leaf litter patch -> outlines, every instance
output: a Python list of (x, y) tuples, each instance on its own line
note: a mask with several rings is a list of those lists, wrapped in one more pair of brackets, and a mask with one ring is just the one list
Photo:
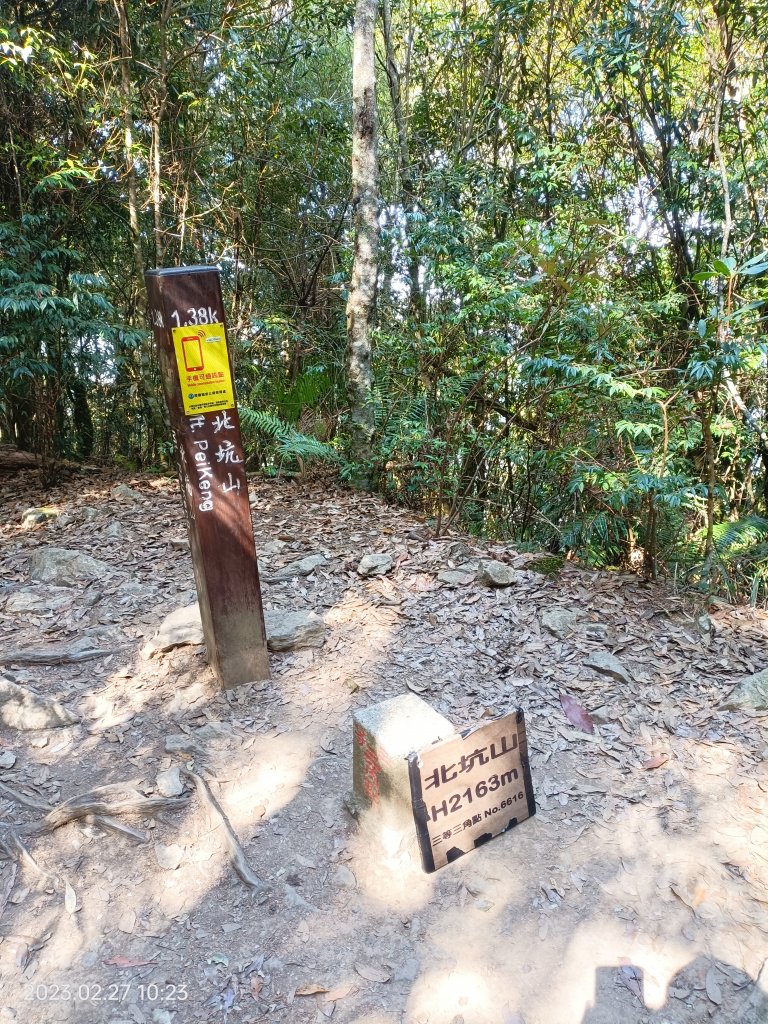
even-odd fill
[[(556, 982), (577, 976), (616, 1020), (641, 1022), (652, 985), (661, 992), (667, 1021), (738, 1020), (766, 956), (768, 889), (766, 719), (761, 712), (720, 706), (739, 680), (766, 668), (768, 617), (759, 610), (719, 606), (706, 616), (662, 586), (565, 564), (555, 576), (541, 576), (515, 550), (454, 535), (436, 540), (417, 517), (325, 482), (253, 482), (251, 498), (267, 610), (317, 612), (329, 627), (322, 646), (273, 654), (271, 683), (219, 693), (199, 645), (177, 647), (148, 662), (139, 655), (166, 615), (195, 599), (175, 481), (91, 475), (42, 493), (30, 473), (8, 476), (1, 511), (0, 645), (7, 660), (0, 670), (13, 685), (61, 703), (77, 721), (51, 729), (0, 732), (0, 853), (0, 1002), (18, 1007), (16, 1021), (39, 1020), (30, 991), (48, 995), (75, 980), (83, 995), (77, 1016), (87, 1024), (106, 1019), (94, 993), (119, 981), (132, 1019), (199, 1019), (356, 1021), (373, 1012), (449, 1024), (463, 1005), (467, 1021), (497, 1020), (501, 1009), (472, 982), (478, 961), (505, 999), (508, 1019), (549, 1020), (563, 1008)], [(354, 708), (411, 690), (462, 728), (522, 706), (527, 716), (538, 817), (427, 882), (409, 849), (386, 851), (347, 818), (341, 804), (350, 777), (351, 715)], [(47, 548), (75, 550), (112, 568), (41, 586), (29, 574)], [(472, 575), (478, 565), (497, 564), (492, 587)], [(566, 1019), (587, 1019), (573, 986)], [(31, 505), (56, 510), (37, 523), (23, 517)], [(376, 556), (377, 576), (359, 574), (364, 556)], [(177, 774), (182, 795), (160, 792)], [(510, 935), (523, 954), (509, 958)]]

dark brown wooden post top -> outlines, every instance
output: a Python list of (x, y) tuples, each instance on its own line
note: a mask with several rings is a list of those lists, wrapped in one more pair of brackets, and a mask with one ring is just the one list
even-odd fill
[(269, 678), (268, 654), (240, 428), (218, 271), (215, 267), (199, 266), (146, 271), (145, 278), (150, 316), (169, 413), (187, 521), (196, 584), (209, 662), (224, 687)]

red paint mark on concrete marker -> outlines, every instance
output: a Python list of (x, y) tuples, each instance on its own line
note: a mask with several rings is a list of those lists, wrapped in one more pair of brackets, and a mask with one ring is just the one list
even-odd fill
[(358, 726), (355, 733), (355, 739), (360, 751), (363, 762), (363, 777), (362, 781), (363, 791), (370, 803), (377, 804), (380, 798), (379, 785), (379, 779), (382, 769), (377, 752), (371, 744), (367, 733), (362, 727)]

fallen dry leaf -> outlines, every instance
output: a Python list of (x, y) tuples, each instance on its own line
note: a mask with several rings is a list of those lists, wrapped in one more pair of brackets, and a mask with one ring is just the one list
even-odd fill
[(325, 997), (325, 1002), (332, 1002), (346, 997), (354, 991), (354, 985), (350, 983), (346, 983), (328, 991)]
[(65, 884), (64, 905), (69, 914), (74, 914), (77, 910), (77, 897), (75, 891), (67, 881)]
[(594, 724), (591, 717), (581, 704), (568, 694), (560, 693), (560, 699), (561, 705), (566, 716), (570, 723), (583, 732), (590, 734), (594, 733)]
[(136, 913), (132, 909), (123, 913), (118, 922), (117, 926), (120, 931), (126, 934), (131, 934), (134, 932), (136, 923)]
[(715, 968), (710, 968), (706, 975), (705, 984), (707, 995), (711, 1002), (720, 1005), (722, 1001), (722, 993)]
[(359, 975), (367, 980), (383, 984), (389, 981), (391, 976), (390, 972), (384, 969), (373, 966), (360, 963), (355, 963), (354, 968)]
[(669, 761), (669, 756), (665, 754), (658, 754), (641, 763), (642, 770), (651, 770), (660, 767)]
[(117, 955), (102, 962), (108, 966), (115, 966), (121, 968), (138, 967), (152, 965), (158, 962), (154, 960), (140, 959)]
[(314, 983), (307, 983), (296, 988), (294, 995), (297, 996), (310, 996), (327, 993), (328, 991), (327, 987)]
[(251, 995), (254, 1000), (258, 999), (263, 987), (263, 980), (257, 976), (259, 975), (252, 975), (249, 982)]
[(704, 885), (700, 885), (694, 888), (692, 885), (683, 883), (673, 882), (670, 885), (671, 890), (684, 904), (694, 911), (707, 896), (707, 890)]

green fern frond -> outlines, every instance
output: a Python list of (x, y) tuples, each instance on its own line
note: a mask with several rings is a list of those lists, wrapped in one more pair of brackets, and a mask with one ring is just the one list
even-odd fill
[(716, 547), (721, 555), (727, 552), (743, 551), (764, 541), (768, 538), (768, 519), (757, 515), (751, 515), (732, 522), (728, 521), (714, 525), (713, 537)]
[(254, 431), (270, 439), (275, 443), (275, 452), (284, 458), (294, 458), (303, 460), (320, 459), (336, 462), (341, 461), (338, 453), (333, 447), (315, 438), (299, 432), (290, 424), (268, 412), (245, 407), (240, 410), (241, 422), (247, 431)]

